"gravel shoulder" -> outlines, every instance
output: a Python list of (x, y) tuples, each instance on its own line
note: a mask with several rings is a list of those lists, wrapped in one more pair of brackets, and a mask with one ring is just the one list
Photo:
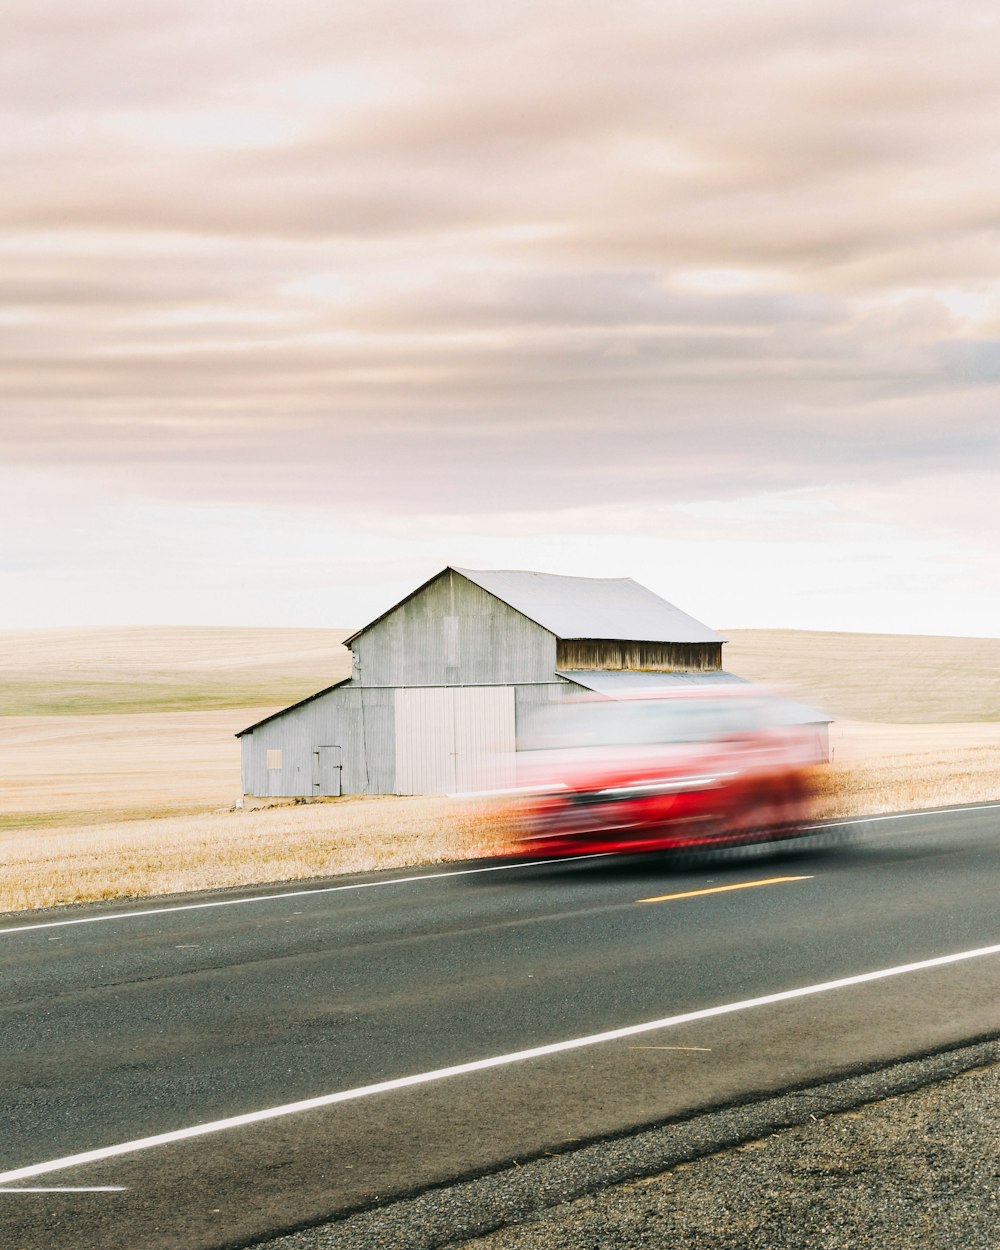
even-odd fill
[(542, 1159), (267, 1242), (265, 1250), (603, 1250), (776, 1250), (804, 1247), (885, 1250), (996, 1250), (1000, 1243), (1000, 1042), (992, 1040), (735, 1108), (722, 1110), (625, 1138)]

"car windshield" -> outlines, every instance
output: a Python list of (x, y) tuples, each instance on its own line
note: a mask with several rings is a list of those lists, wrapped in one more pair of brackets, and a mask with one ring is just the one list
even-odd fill
[(756, 731), (765, 726), (779, 723), (781, 719), (777, 709), (769, 706), (768, 701), (755, 698), (700, 698), (696, 699), (600, 700), (551, 704), (539, 710), (526, 736), (528, 749), (573, 749), (591, 746), (616, 746), (697, 743)]

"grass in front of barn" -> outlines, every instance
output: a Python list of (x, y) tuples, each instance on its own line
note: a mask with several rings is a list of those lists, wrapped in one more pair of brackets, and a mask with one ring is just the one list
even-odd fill
[(99, 824), (68, 831), (8, 833), (0, 836), (0, 912), (118, 898), (130, 898), (415, 866), (501, 853), (508, 840), (504, 818), (492, 804), (472, 804), (441, 798), (379, 796), (273, 806), (262, 808)]
[[(107, 819), (69, 831), (61, 828), (0, 830), (0, 911), (305, 879), (384, 869), (407, 868), (502, 854), (512, 835), (511, 817), (493, 803), (472, 804), (443, 798), (372, 797), (343, 799), (122, 821)], [(834, 735), (835, 764), (821, 771), (816, 816), (829, 818), (1000, 800), (1000, 724), (932, 726), (838, 725)]]
[(817, 818), (835, 819), (888, 812), (1000, 801), (1000, 724), (884, 725), (846, 723), (832, 727), (833, 764), (819, 771), (819, 792), (816, 805)]
[[(271, 629), (6, 630), (0, 643), (0, 911), (432, 864), (497, 853), (508, 839), (503, 816), (440, 799), (369, 798), (241, 811), (229, 810), (239, 791), (239, 745), (233, 734), (269, 713), (348, 674), (350, 660), (335, 631)], [(731, 631), (725, 667), (747, 677), (790, 685), (839, 718), (833, 729), (834, 764), (822, 784), (818, 814), (830, 817), (1000, 800), (1000, 639), (945, 639), (766, 631)]]

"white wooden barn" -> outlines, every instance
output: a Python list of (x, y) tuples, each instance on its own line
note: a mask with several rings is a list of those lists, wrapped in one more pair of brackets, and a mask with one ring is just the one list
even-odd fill
[(531, 713), (540, 703), (585, 689), (608, 695), (677, 682), (739, 681), (721, 670), (723, 637), (631, 579), (578, 578), (523, 571), (482, 571), (448, 567), (345, 641), (352, 654), (352, 676), (241, 731), (243, 791), (248, 796), (313, 796), (444, 793), (508, 784), (503, 757), (514, 752)]

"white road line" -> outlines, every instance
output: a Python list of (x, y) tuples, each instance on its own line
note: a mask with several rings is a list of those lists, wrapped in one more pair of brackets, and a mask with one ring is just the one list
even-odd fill
[(955, 814), (970, 812), (994, 810), (1000, 808), (1000, 803), (985, 803), (972, 805), (865, 816), (840, 820), (832, 820), (802, 827), (806, 830), (821, 830), (854, 825), (867, 825), (880, 822)]
[(892, 977), (1000, 954), (1000, 944), (996, 944), (757, 997), (482, 1059), (289, 1103), (96, 1149), (0, 1173), (0, 1186), (113, 1158), (274, 1119), (455, 1077), (614, 1041), (685, 1024), (780, 1003)]
[(613, 853), (605, 852), (546, 859), (526, 860), (511, 864), (493, 865), (478, 868), (417, 875), (386, 880), (360, 882), (330, 887), (322, 887), (190, 904), (183, 904), (14, 926), (0, 929), (0, 936), (65, 926), (99, 923), (127, 919), (135, 919), (178, 912), (243, 905), (341, 892), (407, 884), (414, 882), (442, 880), (457, 877), (594, 858), (608, 857)]
[(61, 1186), (39, 1187), (0, 1187), (0, 1194), (8, 1193), (13, 1194), (92, 1193), (126, 1192), (127, 1187), (123, 1186), (108, 1185), (106, 1186)]

